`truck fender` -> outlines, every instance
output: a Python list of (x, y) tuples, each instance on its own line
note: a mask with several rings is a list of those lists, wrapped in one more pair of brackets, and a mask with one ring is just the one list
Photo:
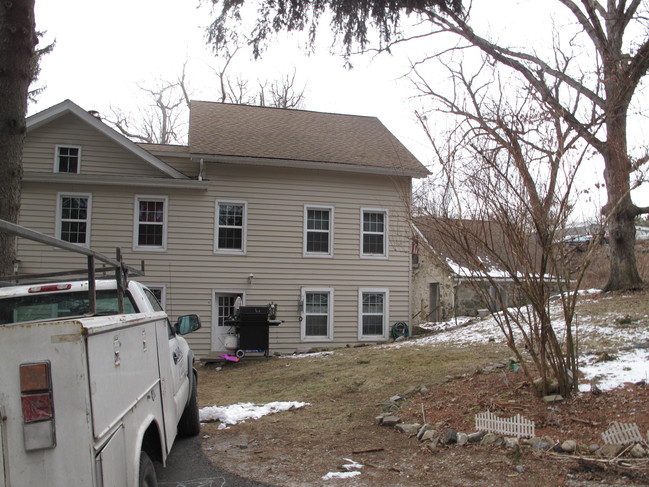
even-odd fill
[(194, 354), (191, 348), (188, 352), (188, 356), (187, 358), (188, 362), (187, 373), (188, 377), (189, 391), (186, 403), (187, 406), (191, 400), (191, 396), (194, 385), (198, 386), (197, 381), (198, 383), (197, 371), (194, 367)]
[(160, 426), (156, 418), (151, 414), (140, 426), (137, 437), (137, 442), (138, 448), (135, 449), (133, 461), (135, 465), (139, 465), (140, 452), (144, 450), (153, 461), (157, 461), (165, 465), (166, 459), (166, 449), (164, 443), (164, 437)]

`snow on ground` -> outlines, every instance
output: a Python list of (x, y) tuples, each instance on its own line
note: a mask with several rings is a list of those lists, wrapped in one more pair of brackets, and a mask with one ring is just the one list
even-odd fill
[(325, 357), (333, 355), (335, 353), (332, 351), (325, 351), (321, 352), (307, 353), (298, 354), (284, 355), (280, 356), (280, 358), (292, 359), (313, 358)]
[(351, 459), (346, 458), (343, 460), (350, 462), (341, 466), (345, 471), (330, 472), (322, 477), (323, 480), (338, 479), (345, 479), (355, 477), (361, 475), (361, 472), (359, 471), (364, 465), (361, 464)]
[[(626, 382), (638, 382), (642, 380), (649, 382), (649, 349), (640, 349), (628, 350), (617, 353), (615, 360), (609, 361), (597, 361), (599, 356), (591, 355), (579, 359), (580, 361), (579, 369), (588, 380), (593, 379), (600, 390), (610, 390), (615, 388)], [(591, 384), (580, 384), (580, 392), (586, 392), (591, 390)]]
[[(603, 317), (610, 323), (594, 325), (589, 316), (583, 317), (578, 314), (574, 323), (573, 332), (578, 340), (585, 343), (594, 342), (604, 343), (612, 349), (620, 349), (614, 353), (614, 361), (600, 361), (600, 356), (587, 350), (579, 358), (580, 371), (584, 374), (585, 380), (590, 381), (594, 379), (601, 390), (609, 390), (628, 382), (649, 381), (649, 350), (646, 346), (649, 341), (649, 330), (648, 326), (622, 327), (615, 321), (620, 319), (620, 314), (611, 313)], [(423, 325), (422, 328), (436, 333), (425, 337), (399, 341), (381, 346), (388, 349), (397, 349), (414, 346), (423, 348), (442, 343), (452, 343), (458, 347), (466, 347), (474, 344), (491, 342), (506, 343), (495, 318), (491, 316), (482, 320), (475, 318), (459, 318), (447, 322)], [(557, 299), (551, 305), (551, 314), (557, 334), (564, 326), (560, 303)], [(598, 294), (598, 289), (580, 292), (585, 297)], [(579, 387), (581, 392), (590, 390), (590, 384), (583, 384)], [(635, 344), (645, 344), (644, 348), (630, 348)]]
[(266, 415), (304, 407), (309, 405), (309, 403), (292, 401), (293, 402), (273, 402), (262, 405), (257, 405), (250, 403), (242, 403), (225, 406), (210, 406), (199, 409), (199, 414), (201, 422), (216, 421), (220, 421), (219, 429), (224, 429), (231, 425), (251, 419), (258, 419)]

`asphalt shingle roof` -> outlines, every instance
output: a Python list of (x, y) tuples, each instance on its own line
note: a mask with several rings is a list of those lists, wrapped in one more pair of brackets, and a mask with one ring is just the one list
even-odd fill
[(217, 160), (219, 156), (300, 162), (312, 162), (349, 165), (423, 178), (429, 173), (417, 158), (375, 117), (345, 115), (298, 110), (192, 101), (190, 115), (189, 147), (192, 154), (211, 157)]

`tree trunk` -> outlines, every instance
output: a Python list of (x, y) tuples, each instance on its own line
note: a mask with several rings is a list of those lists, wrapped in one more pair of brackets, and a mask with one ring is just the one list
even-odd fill
[(630, 99), (624, 95), (626, 86), (622, 80), (617, 79), (615, 67), (617, 62), (605, 62), (604, 72), (608, 81), (606, 85), (607, 104), (606, 109), (606, 119), (607, 141), (602, 153), (605, 165), (604, 176), (607, 188), (607, 202), (601, 211), (608, 219), (610, 250), (609, 248), (610, 266), (609, 280), (604, 289), (608, 291), (637, 289), (643, 284), (637, 268), (635, 256), (635, 218), (638, 214), (638, 209), (632, 201), (630, 183), (631, 165), (627, 150), (627, 108)]
[(635, 207), (628, 196), (620, 201), (612, 212), (609, 222), (609, 244), (610, 267), (609, 279), (604, 289), (606, 291), (638, 289), (643, 284), (637, 269), (635, 254)]
[[(20, 202), (20, 193), (22, 174), (22, 151), (26, 128), (25, 118), (27, 106), (28, 89), (33, 75), (34, 50), (37, 43), (37, 38), (35, 33), (34, 0), (13, 0), (0, 3), (0, 218), (17, 224)], [(13, 274), (16, 255), (15, 237), (0, 231), (0, 276)]]

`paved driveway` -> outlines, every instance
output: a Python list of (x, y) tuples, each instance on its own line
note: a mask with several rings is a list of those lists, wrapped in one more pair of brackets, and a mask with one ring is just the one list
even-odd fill
[(266, 484), (244, 479), (226, 472), (213, 466), (206, 457), (201, 448), (201, 438), (197, 437), (182, 439), (177, 439), (167, 460), (167, 467), (163, 468), (160, 464), (156, 463), (156, 470), (159, 487), (272, 487), (271, 484)]

